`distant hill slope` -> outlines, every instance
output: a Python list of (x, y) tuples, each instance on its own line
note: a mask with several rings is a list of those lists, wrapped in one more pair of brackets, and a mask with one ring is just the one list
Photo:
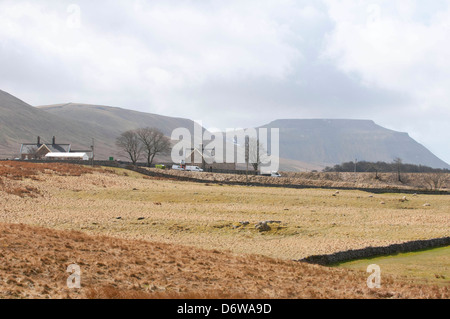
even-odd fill
[(175, 128), (184, 127), (193, 132), (194, 122), (188, 119), (176, 118), (106, 106), (90, 105), (70, 103), (39, 107), (34, 107), (15, 97), (3, 91), (0, 91), (0, 158), (17, 156), (20, 149), (20, 144), (26, 142), (35, 142), (39, 135), (44, 142), (50, 142), (55, 135), (58, 143), (71, 143), (73, 148), (89, 149), (93, 137), (95, 141), (96, 159), (105, 159), (110, 156), (121, 157), (120, 152), (115, 145), (115, 140), (122, 132), (132, 129), (149, 126), (161, 129), (169, 137)]
[(154, 114), (135, 111), (116, 107), (74, 103), (58, 104), (46, 106), (38, 106), (39, 109), (53, 115), (72, 121), (80, 122), (87, 126), (95, 128), (96, 136), (102, 137), (96, 141), (96, 149), (102, 149), (100, 154), (106, 158), (110, 156), (120, 157), (119, 153), (115, 145), (115, 141), (118, 136), (125, 131), (145, 127), (154, 127), (160, 129), (165, 135), (170, 137), (174, 129), (182, 127), (189, 129), (192, 134), (194, 127), (194, 122), (188, 119), (171, 117)]
[(95, 135), (95, 131), (92, 127), (86, 126), (81, 123), (70, 121), (63, 118), (35, 108), (21, 100), (5, 92), (0, 90), (0, 155), (16, 155), (19, 151), (21, 142), (36, 142), (37, 136), (41, 136), (42, 141), (47, 142), (51, 142), (53, 136), (57, 136), (57, 142), (70, 142), (76, 147), (81, 147), (85, 145), (90, 145), (91, 141), (90, 137)]
[(170, 136), (172, 132), (175, 128), (182, 127), (192, 130), (194, 123), (188, 119), (171, 117), (148, 113), (141, 112), (115, 107), (107, 106), (69, 103), (67, 104), (60, 104), (45, 106), (39, 106), (38, 108), (47, 112), (64, 118), (68, 120), (73, 120), (99, 127), (97, 129), (110, 138), (115, 138), (125, 131), (147, 126), (159, 128), (165, 135)]
[(394, 158), (398, 157), (402, 159), (404, 163), (419, 164), (439, 168), (450, 168), (448, 164), (438, 158), (422, 145), (417, 142), (406, 133), (397, 132), (382, 127), (369, 120), (338, 120), (313, 119), (309, 120), (277, 120), (261, 127), (268, 128), (280, 128), (280, 157), (309, 163), (331, 165), (354, 160), (363, 161), (381, 161), (392, 162)]

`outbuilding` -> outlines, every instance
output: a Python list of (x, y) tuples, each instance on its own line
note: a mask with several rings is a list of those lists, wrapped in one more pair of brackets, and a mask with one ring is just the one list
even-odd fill
[(80, 160), (87, 161), (89, 160), (89, 156), (85, 153), (51, 153), (53, 152), (46, 154), (45, 157), (47, 159), (66, 160)]

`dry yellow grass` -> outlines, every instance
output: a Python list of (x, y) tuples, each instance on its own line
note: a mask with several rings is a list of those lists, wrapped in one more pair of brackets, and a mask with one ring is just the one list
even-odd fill
[[(366, 287), (367, 272), (330, 268), (258, 256), (238, 256), (213, 250), (205, 250), (161, 243), (152, 243), (145, 241), (125, 240), (101, 236), (89, 236), (81, 232), (59, 231), (23, 225), (6, 225), (0, 223), (0, 298), (219, 298), (422, 298), (450, 298), (449, 288), (409, 283), (392, 276), (383, 276), (381, 289), (370, 289)], [(81, 289), (67, 289), (67, 279), (70, 274), (66, 270), (70, 264), (77, 264), (81, 270)]]
[[(420, 195), (416, 196), (408, 195), (405, 202), (402, 194), (382, 194), (374, 195), (359, 191), (341, 191), (337, 194), (332, 190), (308, 189), (299, 190), (291, 189), (209, 185), (154, 179), (124, 170), (91, 170), (75, 176), (63, 176), (59, 173), (43, 173), (38, 170), (37, 174), (14, 181), (15, 187), (36, 189), (38, 196), (34, 198), (0, 192), (0, 222), (11, 223), (22, 223), (69, 230), (81, 230), (88, 233), (187, 245), (209, 249), (227, 250), (239, 254), (244, 253), (259, 254), (282, 259), (299, 259), (310, 255), (331, 253), (343, 250), (385, 245), (413, 240), (449, 236), (450, 222), (450, 198), (446, 196)], [(258, 232), (254, 224), (267, 220), (281, 221), (281, 224), (272, 224), (269, 232)], [(245, 227), (239, 222), (250, 222)], [(427, 202), (431, 206), (424, 207)]]

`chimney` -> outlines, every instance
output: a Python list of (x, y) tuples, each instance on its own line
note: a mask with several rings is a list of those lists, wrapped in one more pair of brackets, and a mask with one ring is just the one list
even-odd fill
[(56, 140), (55, 136), (53, 136), (52, 143), (54, 146), (56, 144)]
[(40, 136), (38, 136), (37, 139), (37, 145), (38, 145), (42, 144), (40, 142)]

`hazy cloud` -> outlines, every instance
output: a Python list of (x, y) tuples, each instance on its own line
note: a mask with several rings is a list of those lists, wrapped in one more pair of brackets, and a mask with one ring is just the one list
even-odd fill
[(450, 8), (447, 1), (435, 1), (431, 4), (413, 0), (377, 1), (368, 5), (363, 1), (327, 1), (329, 8), (329, 15), (335, 24), (333, 31), (326, 36), (327, 45), (323, 55), (335, 60), (337, 67), (350, 76), (354, 74), (360, 78), (361, 85), (370, 88), (379, 88), (397, 92), (409, 97), (409, 103), (403, 106), (399, 105), (382, 116), (379, 121), (393, 127), (406, 130), (433, 149), (432, 150), (450, 160), (450, 154), (445, 150), (450, 136), (446, 123), (450, 121), (450, 76)]

